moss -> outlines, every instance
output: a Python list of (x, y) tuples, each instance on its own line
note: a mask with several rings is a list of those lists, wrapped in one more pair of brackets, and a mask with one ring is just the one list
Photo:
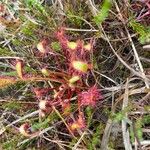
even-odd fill
[(24, 69), (26, 73), (30, 73), (36, 75), (38, 74), (36, 70), (28, 66), (24, 66), (26, 67)]
[(18, 46), (20, 46), (22, 43), (23, 42), (19, 39), (15, 39), (15, 37), (12, 41), (13, 45)]
[[(25, 87), (25, 83), (23, 82), (17, 82), (15, 83), (10, 85), (2, 89), (0, 89), (0, 93), (1, 97), (6, 97), (7, 96), (11, 97), (12, 95), (15, 96), (14, 93), (14, 91), (19, 91), (24, 85)], [(13, 88), (13, 92), (12, 90)]]
[(36, 38), (35, 35), (34, 31), (35, 32), (37, 28), (37, 25), (29, 21), (22, 27), (21, 32), (22, 33), (26, 36), (33, 37), (31, 38)]
[(13, 110), (17, 110), (21, 108), (21, 104), (20, 104), (16, 101), (10, 101), (12, 102), (4, 103), (2, 106), (3, 109)]
[(19, 135), (12, 135), (14, 136), (10, 138), (9, 136), (6, 142), (5, 140), (2, 144), (2, 149), (5, 150), (15, 150), (17, 147), (18, 142), (19, 144), (20, 139)]
[(145, 115), (142, 120), (143, 124), (150, 124), (150, 115)]
[(148, 105), (149, 106), (144, 106), (144, 110), (146, 111), (150, 111), (150, 106)]
[(123, 109), (125, 110), (122, 110), (114, 114), (111, 114), (112, 117), (115, 122), (119, 122), (126, 118), (126, 116), (125, 118), (126, 113), (130, 112), (132, 110), (132, 106), (130, 103), (128, 106)]
[(0, 46), (0, 56), (15, 56), (16, 54), (11, 51), (9, 51), (11, 50), (6, 47), (2, 48)]
[(40, 1), (38, 0), (27, 0), (25, 1), (27, 6), (27, 7), (31, 9), (35, 9), (39, 11), (44, 15), (48, 15), (45, 9), (42, 5)]
[(96, 148), (98, 149), (98, 147), (99, 147), (101, 142), (100, 141), (102, 134), (103, 134), (104, 126), (101, 122), (96, 128), (95, 126), (95, 130), (92, 136), (90, 141), (86, 141), (89, 142), (87, 144), (87, 148), (90, 150), (92, 150)]
[[(75, 6), (68, 3), (65, 7), (66, 11), (67, 18), (66, 23), (72, 25), (77, 28), (81, 27), (82, 28), (83, 28), (85, 24), (84, 19), (86, 19), (86, 17), (89, 17), (90, 15), (88, 16), (87, 13), (89, 12), (85, 11), (88, 9), (84, 8), (87, 6), (85, 4), (80, 1), (76, 1), (76, 5)], [(86, 16), (85, 15), (86, 13)]]
[(142, 123), (143, 119), (142, 118), (138, 118), (140, 119), (136, 120), (135, 125), (135, 131), (137, 134), (138, 139), (141, 140), (143, 139), (142, 124), (144, 123)]
[(92, 122), (91, 123), (92, 118), (93, 110), (91, 107), (87, 107), (85, 111), (85, 112), (87, 116), (87, 125), (90, 126)]
[(129, 22), (129, 26), (131, 26), (133, 30), (137, 33), (138, 33), (139, 37), (139, 42), (140, 40), (141, 44), (144, 44), (150, 42), (150, 27), (147, 27), (137, 22), (135, 22), (137, 21), (133, 19)]

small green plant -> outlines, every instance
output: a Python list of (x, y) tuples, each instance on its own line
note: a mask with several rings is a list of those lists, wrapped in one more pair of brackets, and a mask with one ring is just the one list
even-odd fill
[(111, 0), (104, 0), (104, 2), (100, 11), (94, 18), (94, 22), (98, 25), (102, 23), (107, 17), (110, 9), (111, 7)]
[(137, 120), (135, 124), (136, 132), (137, 136), (139, 140), (142, 140), (143, 138), (142, 126), (143, 122), (142, 124), (142, 118), (141, 118)]
[(139, 41), (143, 44), (148, 43), (150, 40), (150, 27), (147, 27), (143, 25), (135, 20), (131, 20), (129, 24), (133, 29), (137, 34), (138, 32), (139, 37)]
[(90, 150), (94, 150), (92, 149), (95, 148), (98, 146), (100, 138), (101, 138), (101, 136), (103, 129), (104, 126), (102, 124), (98, 124), (100, 125), (96, 127), (96, 131), (95, 132), (92, 136), (91, 141), (88, 145), (88, 149)]
[(136, 129), (134, 131), (132, 127), (130, 127), (130, 131), (131, 141), (134, 142), (135, 137), (135, 133), (136, 135), (139, 140), (143, 140), (143, 134), (142, 127), (145, 126), (145, 125), (150, 123), (150, 116), (148, 115), (146, 115), (142, 117), (137, 119), (135, 122), (134, 128)]
[(130, 111), (132, 107), (130, 106), (127, 107), (123, 110), (114, 114), (112, 114), (112, 117), (115, 122), (119, 122), (123, 120), (124, 119), (126, 119), (126, 113)]

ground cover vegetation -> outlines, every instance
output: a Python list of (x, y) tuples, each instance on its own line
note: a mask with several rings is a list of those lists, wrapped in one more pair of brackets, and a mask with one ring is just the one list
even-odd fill
[(142, 0), (71, 0), (1, 0), (0, 3), (0, 149), (5, 150), (49, 150), (54, 149), (71, 150), (149, 150), (150, 148), (150, 0)]

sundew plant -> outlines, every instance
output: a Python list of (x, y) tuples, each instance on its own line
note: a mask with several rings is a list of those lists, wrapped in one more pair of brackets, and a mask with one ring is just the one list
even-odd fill
[(5, 150), (109, 150), (149, 150), (150, 142), (149, 130), (150, 126), (150, 58), (150, 0), (144, 0), (133, 1), (121, 0), (120, 1), (114, 0), (0, 0), (0, 137), (0, 149)]

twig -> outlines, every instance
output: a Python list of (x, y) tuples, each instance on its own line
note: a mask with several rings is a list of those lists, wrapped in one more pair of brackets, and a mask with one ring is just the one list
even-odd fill
[(110, 119), (108, 119), (104, 132), (101, 143), (101, 145), (100, 149), (103, 150), (108, 150), (107, 147), (107, 143), (108, 145), (109, 138), (113, 124), (113, 121)]
[(64, 29), (68, 31), (72, 31), (85, 32), (98, 32), (100, 30), (92, 29), (80, 29), (70, 28), (66, 28)]
[(86, 133), (87, 132), (83, 132), (83, 133), (76, 144), (74, 146), (72, 149), (73, 150), (77, 150), (78, 145), (79, 145), (83, 138)]
[(15, 59), (24, 60), (24, 59), (20, 57), (16, 57), (6, 56), (2, 56), (4, 57), (0, 57), (0, 59)]
[(144, 44), (143, 49), (149, 49), (150, 51), (150, 45), (145, 45)]
[[(150, 145), (150, 140), (145, 140), (140, 142), (142, 146), (143, 145)], [(135, 145), (135, 143), (132, 144)]]
[[(129, 132), (127, 128), (127, 123), (125, 119), (123, 119), (122, 122), (122, 126), (123, 140), (125, 148), (125, 150), (132, 150), (132, 145), (131, 147)], [(128, 89), (128, 79), (127, 79), (125, 91), (124, 98), (123, 100), (122, 111), (128, 106), (128, 98), (129, 94)], [(127, 112), (125, 115), (126, 119), (127, 117)]]

